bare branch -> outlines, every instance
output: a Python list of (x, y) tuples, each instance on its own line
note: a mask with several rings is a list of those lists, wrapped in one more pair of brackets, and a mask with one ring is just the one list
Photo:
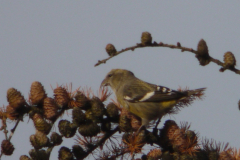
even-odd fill
[[(190, 52), (196, 55), (198, 54), (198, 52), (192, 48), (182, 47), (180, 43), (178, 41), (177, 45), (167, 44), (161, 43), (163, 42), (158, 43), (154, 41), (153, 43), (144, 45), (140, 43), (135, 45), (135, 46), (130, 47), (123, 49), (122, 50), (117, 52), (113, 55), (107, 58), (102, 60), (98, 60), (98, 61), (95, 65), (95, 67), (103, 63), (105, 63), (110, 59), (124, 52), (131, 50), (133, 51), (138, 48), (153, 47), (164, 47), (174, 49), (179, 49), (183, 52), (185, 51)], [(223, 62), (210, 56), (209, 55), (209, 60), (214, 63), (220, 66), (225, 67)], [(237, 73), (235, 74), (240, 74), (240, 70), (237, 69), (233, 67), (234, 68), (225, 68), (231, 71)]]

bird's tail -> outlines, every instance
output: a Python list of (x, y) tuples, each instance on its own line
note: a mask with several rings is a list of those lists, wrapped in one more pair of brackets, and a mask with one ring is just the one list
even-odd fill
[[(199, 99), (201, 100), (203, 98), (204, 94), (204, 92), (206, 88), (198, 88), (200, 89), (188, 90), (181, 92), (185, 94), (185, 96), (179, 99), (176, 105), (177, 108), (181, 108), (191, 105), (194, 100)], [(174, 114), (174, 111), (173, 112)]]
[(185, 91), (187, 92), (187, 96), (191, 96), (192, 95), (197, 96), (201, 96), (205, 93), (202, 92), (204, 92), (206, 88), (198, 88), (200, 89), (189, 90)]

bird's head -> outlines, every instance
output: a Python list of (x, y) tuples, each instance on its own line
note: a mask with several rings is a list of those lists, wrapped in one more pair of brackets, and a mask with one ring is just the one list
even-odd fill
[(121, 83), (125, 80), (131, 77), (134, 77), (134, 74), (130, 71), (122, 69), (112, 69), (106, 76), (104, 80), (102, 81), (101, 86), (102, 87), (106, 86), (110, 86), (113, 90), (118, 88)]

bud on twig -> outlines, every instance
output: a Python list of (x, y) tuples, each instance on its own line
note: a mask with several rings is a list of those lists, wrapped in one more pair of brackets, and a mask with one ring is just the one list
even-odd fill
[(235, 67), (236, 63), (236, 61), (233, 53), (231, 52), (226, 52), (224, 55), (224, 67), (227, 68), (231, 68)]
[(141, 44), (144, 45), (150, 45), (152, 42), (152, 37), (150, 33), (148, 32), (143, 32), (141, 38)]
[(177, 42), (177, 46), (180, 47), (181, 47), (181, 46), (180, 42)]
[(109, 43), (108, 45), (107, 43), (105, 50), (106, 48), (106, 52), (107, 52), (109, 56), (114, 56), (117, 52), (114, 46), (114, 45)]
[(208, 49), (208, 47), (205, 41), (206, 40), (201, 39), (198, 44), (197, 51), (198, 55), (203, 56), (209, 56)]
[(200, 64), (200, 65), (204, 66), (210, 63), (210, 57), (208, 51), (208, 47), (205, 41), (206, 40), (201, 39), (198, 44), (196, 58), (199, 60)]
[(234, 69), (236, 64), (236, 60), (233, 53), (231, 52), (226, 52), (224, 55), (224, 63), (222, 69), (221, 67), (219, 71), (222, 72), (223, 72), (227, 69)]
[(239, 99), (238, 105), (239, 111), (240, 109), (240, 101)]

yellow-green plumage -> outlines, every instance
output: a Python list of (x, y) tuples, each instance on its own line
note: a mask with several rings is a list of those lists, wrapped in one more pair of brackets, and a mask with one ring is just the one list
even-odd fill
[(129, 106), (129, 111), (134, 114), (143, 119), (152, 120), (154, 120), (161, 117), (169, 112), (176, 103), (178, 101), (174, 100), (170, 100), (172, 101), (168, 101), (160, 103), (151, 103), (147, 102), (139, 103), (130, 103)]
[(166, 87), (156, 85), (145, 82), (141, 80), (134, 76), (134, 75), (131, 71), (120, 69), (114, 69), (110, 71), (102, 82), (101, 86), (110, 86), (114, 92), (117, 98), (118, 102), (132, 113), (136, 115), (142, 119), (142, 126), (146, 126), (151, 120), (155, 120), (162, 117), (170, 111), (178, 102), (178, 100), (188, 97), (198, 92), (202, 92), (205, 88), (200, 89), (183, 91), (183, 92), (172, 90)]

